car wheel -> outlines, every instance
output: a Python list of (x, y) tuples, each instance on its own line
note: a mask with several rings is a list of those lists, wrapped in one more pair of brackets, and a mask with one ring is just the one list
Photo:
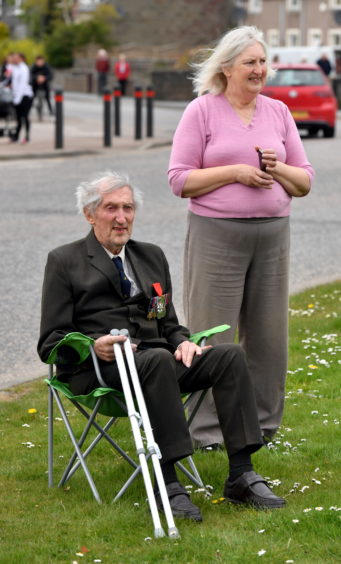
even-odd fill
[(324, 128), (324, 137), (329, 138), (331, 138), (335, 136), (335, 127), (331, 127), (329, 126)]
[(309, 135), (312, 136), (316, 136), (318, 134), (319, 130), (319, 128), (317, 127), (310, 127), (308, 131), (309, 131)]

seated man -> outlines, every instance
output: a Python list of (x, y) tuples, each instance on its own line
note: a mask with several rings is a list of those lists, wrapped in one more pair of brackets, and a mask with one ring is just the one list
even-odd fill
[[(141, 196), (131, 185), (127, 177), (116, 173), (106, 173), (93, 181), (81, 183), (77, 190), (78, 207), (92, 227), (90, 233), (84, 238), (58, 248), (49, 253), (43, 286), (41, 328), (38, 350), (41, 360), (46, 361), (51, 351), (67, 333), (78, 331), (95, 339), (94, 349), (99, 360), (103, 378), (110, 387), (121, 390), (120, 378), (113, 351), (113, 343), (125, 341), (126, 337), (110, 335), (110, 329), (128, 329), (133, 345), (136, 364), (155, 438), (162, 455), (161, 466), (174, 516), (180, 516), (202, 521), (199, 508), (193, 505), (186, 490), (178, 481), (174, 463), (193, 452), (180, 394), (212, 387), (229, 461), (229, 473), (225, 483), (224, 496), (233, 503), (243, 503), (266, 509), (282, 507), (285, 501), (272, 493), (261, 476), (255, 473), (251, 461), (251, 454), (264, 446), (257, 416), (254, 393), (249, 376), (244, 353), (238, 345), (230, 344), (201, 348), (188, 340), (190, 331), (179, 324), (172, 302), (171, 283), (167, 261), (161, 249), (153, 244), (134, 241), (131, 237), (136, 208)], [(73, 394), (87, 394), (98, 385), (90, 358), (79, 365), (75, 364), (73, 348), (59, 347), (57, 369), (58, 378), (69, 383)], [(157, 502), (161, 507), (161, 500), (157, 494)]]

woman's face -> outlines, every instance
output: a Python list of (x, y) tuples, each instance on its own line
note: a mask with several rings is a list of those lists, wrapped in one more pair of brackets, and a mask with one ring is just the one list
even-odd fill
[(257, 42), (246, 48), (241, 54), (237, 56), (232, 66), (222, 68), (228, 82), (227, 89), (232, 88), (241, 92), (257, 95), (262, 89), (265, 83), (267, 74), (267, 62), (264, 50), (261, 44)]

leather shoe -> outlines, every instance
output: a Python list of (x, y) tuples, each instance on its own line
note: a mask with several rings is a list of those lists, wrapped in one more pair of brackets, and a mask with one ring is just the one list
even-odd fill
[(266, 509), (281, 508), (286, 504), (285, 500), (275, 495), (271, 490), (262, 476), (253, 471), (249, 471), (244, 473), (235, 480), (231, 482), (229, 479), (226, 480), (224, 490), (224, 497), (229, 501), (236, 504), (247, 504), (259, 509)]
[[(173, 482), (166, 485), (166, 489), (172, 511), (174, 517), (180, 517), (194, 520), (198, 522), (202, 522), (202, 517), (199, 508), (193, 504), (187, 491), (179, 482)], [(162, 501), (159, 492), (156, 492), (156, 502), (159, 511), (163, 511)]]

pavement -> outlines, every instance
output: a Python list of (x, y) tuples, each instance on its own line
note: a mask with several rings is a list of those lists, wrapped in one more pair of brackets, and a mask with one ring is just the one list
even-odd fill
[[(123, 134), (119, 136), (112, 135), (112, 143), (110, 147), (104, 147), (103, 101), (96, 95), (66, 92), (64, 96), (63, 109), (63, 148), (55, 149), (56, 129), (56, 120), (45, 112), (44, 120), (39, 123), (34, 106), (32, 107), (30, 116), (31, 122), (31, 141), (25, 144), (18, 142), (11, 142), (8, 136), (0, 137), (0, 160), (10, 160), (40, 158), (53, 158), (91, 154), (108, 153), (114, 149), (120, 151), (145, 150), (171, 144), (173, 133), (187, 102), (172, 102), (154, 101), (154, 137), (144, 137), (139, 140), (135, 140), (135, 100), (131, 98), (121, 98), (121, 123), (124, 122)], [(169, 120), (163, 118), (165, 114), (173, 114), (173, 127), (169, 127)], [(146, 119), (144, 105), (142, 129), (144, 128)], [(21, 137), (25, 134), (22, 128)], [(112, 120), (112, 133), (114, 128)], [(0, 123), (0, 128), (5, 124)]]

